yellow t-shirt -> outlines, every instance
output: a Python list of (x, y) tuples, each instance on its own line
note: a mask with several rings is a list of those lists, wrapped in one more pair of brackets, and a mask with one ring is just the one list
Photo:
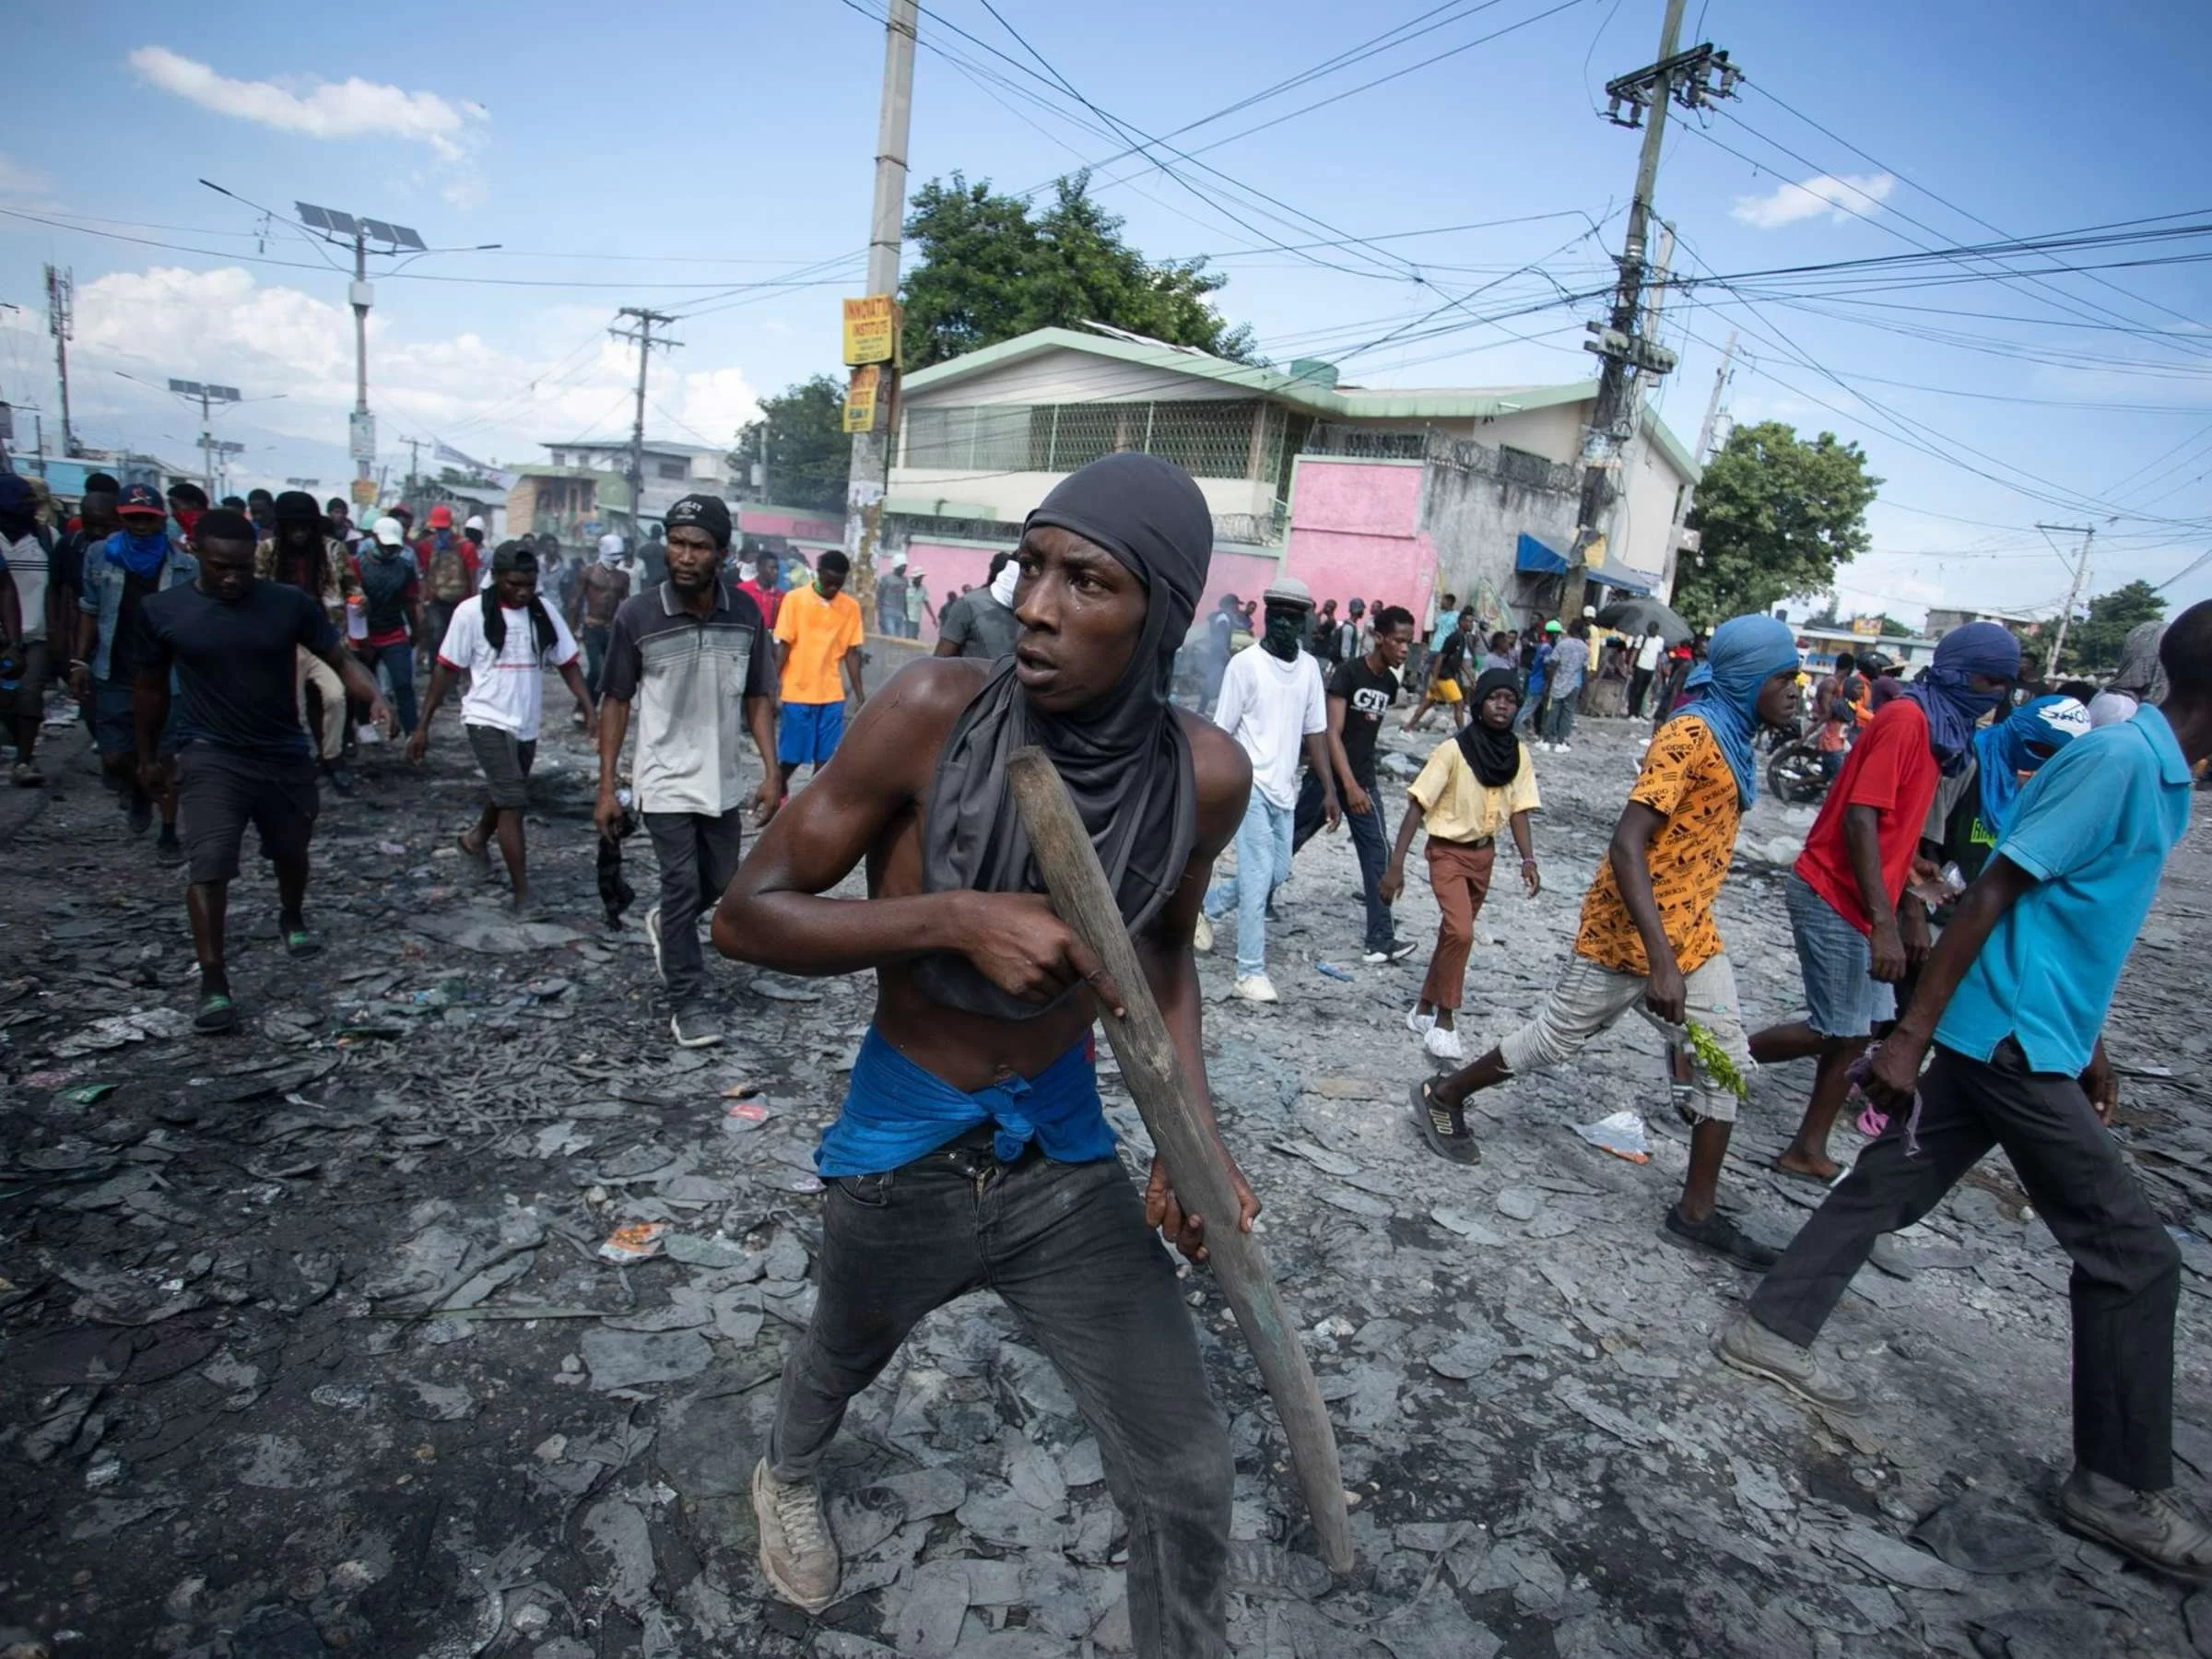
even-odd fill
[[(1647, 865), (1662, 925), (1683, 974), (1691, 972), (1724, 949), (1713, 915), (1714, 902), (1732, 859), (1741, 809), (1735, 776), (1705, 723), (1686, 715), (1665, 724), (1647, 750), (1640, 778), (1627, 797), (1665, 814), (1667, 821), (1647, 849)], [(1651, 971), (1642, 940), (1624, 904), (1608, 853), (1585, 895), (1575, 954), (1615, 971), (1644, 975)]]
[(846, 698), (840, 669), (846, 652), (863, 642), (863, 617), (856, 600), (845, 592), (825, 600), (810, 584), (782, 595), (773, 636), (791, 647), (781, 682), (781, 700), (800, 704), (842, 703)]
[(1431, 839), (1465, 843), (1493, 839), (1504, 832), (1513, 813), (1540, 808), (1532, 759), (1525, 743), (1521, 746), (1520, 766), (1512, 782), (1501, 787), (1487, 787), (1480, 782), (1454, 738), (1439, 746), (1407, 791), (1424, 814), (1424, 828)]

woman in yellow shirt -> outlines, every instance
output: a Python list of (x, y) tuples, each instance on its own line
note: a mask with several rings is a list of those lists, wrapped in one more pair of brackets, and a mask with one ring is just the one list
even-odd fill
[(1441, 912), (1436, 944), (1420, 994), (1406, 1019), (1431, 1057), (1457, 1061), (1465, 1056), (1454, 1024), (1477, 916), (1491, 880), (1497, 836), (1509, 826), (1520, 855), (1525, 891), (1532, 899), (1541, 888), (1529, 828), (1529, 814), (1540, 806), (1532, 760), (1512, 728), (1523, 700), (1514, 673), (1500, 667), (1482, 674), (1470, 699), (1476, 714), (1456, 737), (1438, 747), (1407, 792), (1420, 815), (1408, 811), (1402, 820), (1391, 862), (1377, 888), (1383, 904), (1393, 903), (1403, 889), (1405, 861), (1417, 828), (1426, 829), (1430, 881)]

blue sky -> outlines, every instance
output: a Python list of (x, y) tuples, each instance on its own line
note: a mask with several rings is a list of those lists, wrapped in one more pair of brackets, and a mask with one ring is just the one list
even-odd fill
[[(56, 418), (41, 265), (72, 265), (79, 290), (74, 411), (81, 437), (188, 457), (198, 416), (117, 373), (223, 381), (264, 399), (218, 417), (220, 434), (248, 445), (235, 481), (343, 480), (353, 352), (344, 279), (300, 234), (197, 183), (204, 177), (280, 212), (300, 198), (414, 225), (434, 247), (502, 242), (500, 253), (440, 253), (378, 282), (370, 377), (386, 460), (412, 435), (510, 462), (543, 458), (537, 441), (626, 432), (633, 358), (604, 330), (623, 303), (685, 312), (680, 349), (654, 363), (654, 435), (724, 442), (760, 393), (836, 365), (836, 299), (860, 290), (882, 37), (869, 0), (773, 7), (665, 4), (640, 20), (575, 5), (383, 6), (374, 15), (233, 4), (191, 29), (152, 5), (40, 9), (16, 27), (12, 119), (0, 149), (0, 394)], [(1125, 158), (1099, 171), (1102, 196), (1152, 256), (1213, 253), (1232, 278), (1220, 301), (1272, 357), (1332, 356), (1361, 384), (1489, 385), (1581, 379), (1583, 304), (1555, 302), (1606, 280), (1638, 141), (1593, 113), (1604, 79), (1651, 58), (1658, 0), (1397, 0), (1360, 9), (1307, 0), (1080, 7), (997, 0), (999, 11), (1086, 100), (1147, 135), (1168, 135), (1398, 25), (1428, 31), (1170, 140), (1194, 159)], [(1930, 602), (2054, 606), (2069, 576), (2037, 522), (2098, 526), (2093, 588), (2172, 578), (2212, 545), (2212, 266), (2182, 263), (2010, 281), (1839, 278), (1678, 295), (1661, 327), (1683, 359), (1659, 406), (1677, 432), (1693, 436), (1728, 329), (1741, 331), (1730, 411), (1855, 438), (1885, 480), (1873, 554), (1844, 571), (1843, 603), (1914, 616)], [(2171, 214), (2212, 219), (2189, 155), (2212, 36), (2188, 5), (1802, 7), (1690, 0), (1691, 35), (1728, 47), (1751, 84), (1725, 112), (1671, 129), (1658, 205), (1681, 233), (1678, 271), (1736, 274), (2052, 232)], [(955, 171), (1021, 190), (1129, 146), (1041, 69), (979, 0), (925, 0), (912, 153), (915, 182)], [(2202, 254), (2199, 239), (2014, 260), (2022, 268)], [(2212, 595), (2211, 565), (2167, 590), (2177, 603)]]

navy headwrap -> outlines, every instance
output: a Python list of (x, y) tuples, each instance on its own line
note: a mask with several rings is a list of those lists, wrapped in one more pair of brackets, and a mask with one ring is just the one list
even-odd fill
[(2002, 692), (1977, 692), (1970, 688), (1969, 676), (1978, 675), (2009, 680), (2018, 678), (2021, 653), (2018, 640), (1999, 623), (1976, 621), (1951, 630), (1939, 641), (1932, 664), (1900, 695), (1920, 703), (1929, 724), (1931, 747), (1946, 776), (1961, 772), (1977, 723), (2001, 701)]

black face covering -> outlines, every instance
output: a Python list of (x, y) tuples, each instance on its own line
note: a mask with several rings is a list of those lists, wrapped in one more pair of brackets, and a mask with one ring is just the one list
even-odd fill
[[(1030, 516), (1024, 529), (1059, 527), (1105, 550), (1146, 584), (1148, 606), (1139, 641), (1118, 683), (1096, 702), (1068, 714), (1035, 708), (1018, 681), (1011, 658), (1000, 665), (955, 723), (938, 760), (922, 831), (924, 890), (1042, 891), (1006, 780), (1005, 764), (1016, 750), (1032, 744), (1044, 747), (1067, 787), (1132, 932), (1147, 923), (1180, 884), (1196, 840), (1196, 787), (1187, 739), (1169, 700), (1174, 656), (1193, 619), (1210, 561), (1212, 521), (1200, 489), (1183, 471), (1156, 457), (1127, 453), (1104, 457), (1065, 478)], [(991, 983), (963, 957), (941, 953), (919, 959), (915, 975), (929, 995), (952, 1006), (1003, 1018), (1031, 1018), (1050, 1006), (1017, 1000)]]
[(1302, 607), (1271, 605), (1266, 606), (1264, 634), (1260, 641), (1262, 649), (1283, 662), (1296, 661), (1306, 629), (1308, 614)]
[(1496, 668), (1484, 672), (1477, 680), (1471, 698), (1471, 716), (1457, 736), (1462, 753), (1484, 787), (1496, 788), (1510, 784), (1521, 767), (1521, 742), (1510, 725), (1504, 732), (1493, 730), (1481, 720), (1481, 711), (1489, 695), (1501, 688), (1514, 693), (1517, 712), (1520, 700), (1518, 677), (1511, 670)]

